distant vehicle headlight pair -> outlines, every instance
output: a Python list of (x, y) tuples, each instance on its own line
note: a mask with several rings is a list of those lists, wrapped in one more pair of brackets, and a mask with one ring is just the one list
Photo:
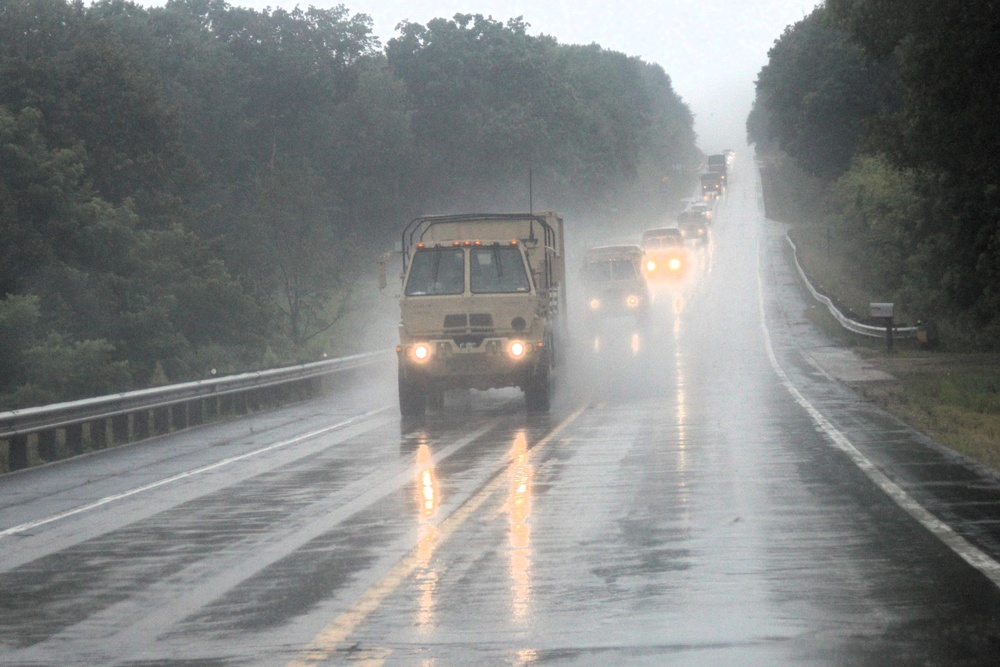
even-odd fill
[[(667, 268), (672, 271), (677, 271), (681, 269), (682, 263), (680, 259), (672, 256), (667, 263)], [(648, 272), (652, 273), (656, 271), (658, 266), (654, 260), (648, 260), (646, 267)]]

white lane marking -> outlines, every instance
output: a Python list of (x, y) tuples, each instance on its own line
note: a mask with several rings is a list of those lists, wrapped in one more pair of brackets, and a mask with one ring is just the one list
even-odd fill
[(44, 518), (22, 524), (0, 531), (0, 539), (23, 532), (121, 500), (171, 483), (224, 467), (233, 463), (323, 435), (386, 411), (391, 408), (385, 407), (358, 415), (337, 423), (284, 441), (278, 442), (263, 448), (221, 460), (203, 467), (188, 471), (120, 493), (107, 496), (91, 503)]
[(1000, 587), (1000, 563), (958, 534), (949, 526), (927, 510), (884, 474), (852, 444), (850, 440), (820, 413), (793, 384), (779, 364), (773, 349), (766, 323), (760, 255), (759, 235), (756, 242), (758, 293), (760, 319), (767, 353), (773, 368), (782, 383), (799, 405), (803, 407), (820, 429), (828, 436), (835, 446), (846, 454), (881, 490), (889, 496), (903, 509), (968, 563)]

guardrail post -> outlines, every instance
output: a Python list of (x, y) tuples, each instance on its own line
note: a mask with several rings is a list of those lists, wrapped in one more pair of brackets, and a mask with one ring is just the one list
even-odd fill
[(67, 439), (67, 434), (65, 428), (58, 428), (53, 431), (52, 436), (55, 460), (59, 460), (66, 457)]
[(85, 422), (80, 425), (80, 446), (83, 451), (91, 451), (98, 448), (94, 437), (93, 424), (89, 422)]

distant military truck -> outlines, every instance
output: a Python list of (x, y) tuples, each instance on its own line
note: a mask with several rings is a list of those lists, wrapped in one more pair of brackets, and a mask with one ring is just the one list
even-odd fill
[(700, 177), (703, 199), (712, 201), (722, 195), (724, 186), (719, 174), (715, 172), (705, 172)]
[[(443, 407), (445, 390), (456, 388), (485, 389), (516, 386), (524, 390), (526, 406), (529, 412), (547, 411), (550, 406), (550, 384), (565, 323), (564, 248), (563, 219), (554, 212), (535, 214), (477, 214), (419, 217), (403, 229), (403, 267), (398, 348), (398, 386), (400, 410), (404, 416), (422, 415), (427, 407)], [(384, 261), (380, 269), (380, 288), (386, 286)]]
[(685, 240), (691, 240), (698, 244), (704, 244), (708, 242), (709, 238), (708, 224), (709, 218), (707, 213), (696, 210), (687, 210), (677, 215), (677, 224)]
[(627, 316), (643, 323), (647, 318), (650, 300), (649, 288), (643, 273), (644, 252), (642, 246), (630, 244), (591, 247), (587, 250), (582, 271), (582, 276), (588, 314), (591, 321)]
[(707, 161), (708, 171), (719, 174), (721, 183), (723, 188), (727, 186), (728, 171), (727, 162), (727, 158), (725, 154), (708, 155)]
[(684, 275), (687, 269), (688, 259), (688, 253), (685, 244), (685, 238), (682, 229), (678, 227), (665, 227), (645, 230), (642, 237), (642, 246), (644, 253), (643, 269), (648, 280), (655, 282), (669, 280)]

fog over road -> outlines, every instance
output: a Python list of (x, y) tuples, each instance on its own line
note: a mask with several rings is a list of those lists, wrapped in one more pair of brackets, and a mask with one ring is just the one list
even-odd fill
[(832, 347), (805, 319), (809, 307), (790, 267), (781, 226), (764, 221), (752, 153), (737, 154), (733, 182), (713, 221), (710, 245), (691, 249), (691, 269), (684, 282), (658, 287), (649, 325), (613, 322), (580, 333), (568, 351), (551, 414), (526, 416), (516, 389), (449, 396), (445, 409), (414, 423), (397, 416), (394, 360), (346, 381), (332, 396), (277, 411), (0, 477), (0, 663), (7, 665), (832, 665), (993, 664), (1000, 646), (997, 519), (1000, 484), (859, 400), (836, 377), (864, 378), (863, 366)]

